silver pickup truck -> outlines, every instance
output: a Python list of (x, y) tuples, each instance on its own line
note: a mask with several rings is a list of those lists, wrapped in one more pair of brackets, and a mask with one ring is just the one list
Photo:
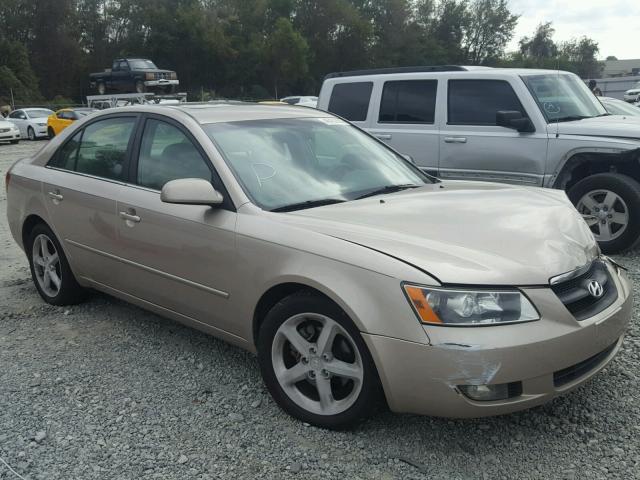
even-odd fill
[[(545, 70), (444, 66), (366, 70), (328, 74), (325, 79), (319, 97), (318, 108), (340, 115), (413, 160), (420, 168), (443, 179), (471, 179), (563, 189), (584, 217), (605, 254), (616, 252), (635, 246), (640, 236), (640, 117), (610, 115), (580, 79), (572, 73)], [(492, 205), (477, 205), (477, 208), (492, 209)], [(535, 223), (522, 227), (536, 229)]]

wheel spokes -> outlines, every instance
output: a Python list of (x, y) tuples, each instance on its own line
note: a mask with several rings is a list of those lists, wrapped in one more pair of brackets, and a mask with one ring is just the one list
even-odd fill
[(317, 343), (317, 349), (319, 354), (323, 354), (331, 352), (336, 335), (338, 332), (338, 325), (332, 322), (328, 322), (324, 324), (316, 343)]
[(360, 366), (356, 364), (349, 363), (335, 359), (325, 365), (325, 369), (333, 375), (339, 377), (355, 380), (361, 381), (363, 376), (363, 372)]
[(322, 410), (326, 410), (330, 407), (334, 400), (333, 394), (331, 388), (331, 383), (329, 378), (322, 376), (316, 377), (316, 387), (318, 392), (320, 407)]
[(309, 367), (300, 362), (292, 367), (284, 371), (280, 376), (282, 382), (289, 385), (294, 384), (306, 378), (307, 374), (309, 370)]
[(297, 325), (292, 324), (281, 327), (280, 331), (299, 354), (303, 355), (307, 355), (312, 345), (301, 335), (297, 328)]

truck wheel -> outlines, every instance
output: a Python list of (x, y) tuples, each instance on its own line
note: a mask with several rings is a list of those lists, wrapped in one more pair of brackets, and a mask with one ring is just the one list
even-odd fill
[(103, 95), (106, 93), (106, 87), (104, 83), (99, 83), (98, 82), (97, 87), (98, 94)]
[(51, 139), (55, 137), (55, 132), (53, 128), (52, 127), (48, 127), (47, 131), (48, 135), (48, 138)]
[(145, 93), (146, 89), (145, 85), (144, 84), (141, 80), (139, 80), (135, 82), (135, 89), (136, 93)]
[(602, 173), (590, 176), (578, 182), (569, 190), (568, 195), (578, 211), (583, 215), (602, 251), (608, 254), (618, 253), (634, 246), (640, 237), (640, 184), (634, 179), (626, 175), (615, 173)]

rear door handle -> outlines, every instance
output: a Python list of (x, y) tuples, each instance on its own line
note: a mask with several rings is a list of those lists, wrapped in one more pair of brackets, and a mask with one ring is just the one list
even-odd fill
[(52, 191), (48, 192), (49, 197), (53, 200), (58, 202), (62, 201), (64, 197), (63, 197), (62, 193), (61, 195), (57, 189), (56, 191)]
[(392, 139), (392, 135), (390, 134), (374, 134), (375, 137), (381, 140), (390, 140)]
[(139, 223), (142, 219), (134, 213), (129, 213), (125, 211), (120, 211), (119, 214), (120, 218), (124, 220), (129, 221), (136, 223)]
[(447, 143), (465, 143), (467, 142), (467, 138), (465, 137), (444, 137), (444, 142)]

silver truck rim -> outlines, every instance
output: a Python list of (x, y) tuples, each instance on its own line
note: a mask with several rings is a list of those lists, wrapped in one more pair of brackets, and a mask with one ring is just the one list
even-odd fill
[(362, 359), (355, 343), (350, 335), (339, 323), (324, 315), (313, 313), (302, 313), (290, 317), (277, 330), (272, 345), (271, 358), (274, 371), (279, 384), (288, 397), (300, 407), (312, 413), (322, 415), (336, 415), (349, 409), (356, 401), (361, 391), (364, 373)]
[(576, 208), (582, 214), (593, 233), (596, 241), (611, 241), (623, 234), (627, 227), (629, 222), (629, 210), (626, 204), (622, 198), (614, 192), (607, 190), (594, 190), (585, 194), (579, 201)]
[(36, 238), (33, 244), (32, 253), (32, 258), (36, 279), (42, 291), (49, 297), (55, 297), (60, 291), (62, 279), (61, 266), (59, 256), (55, 246), (49, 237), (44, 234), (39, 234)]

